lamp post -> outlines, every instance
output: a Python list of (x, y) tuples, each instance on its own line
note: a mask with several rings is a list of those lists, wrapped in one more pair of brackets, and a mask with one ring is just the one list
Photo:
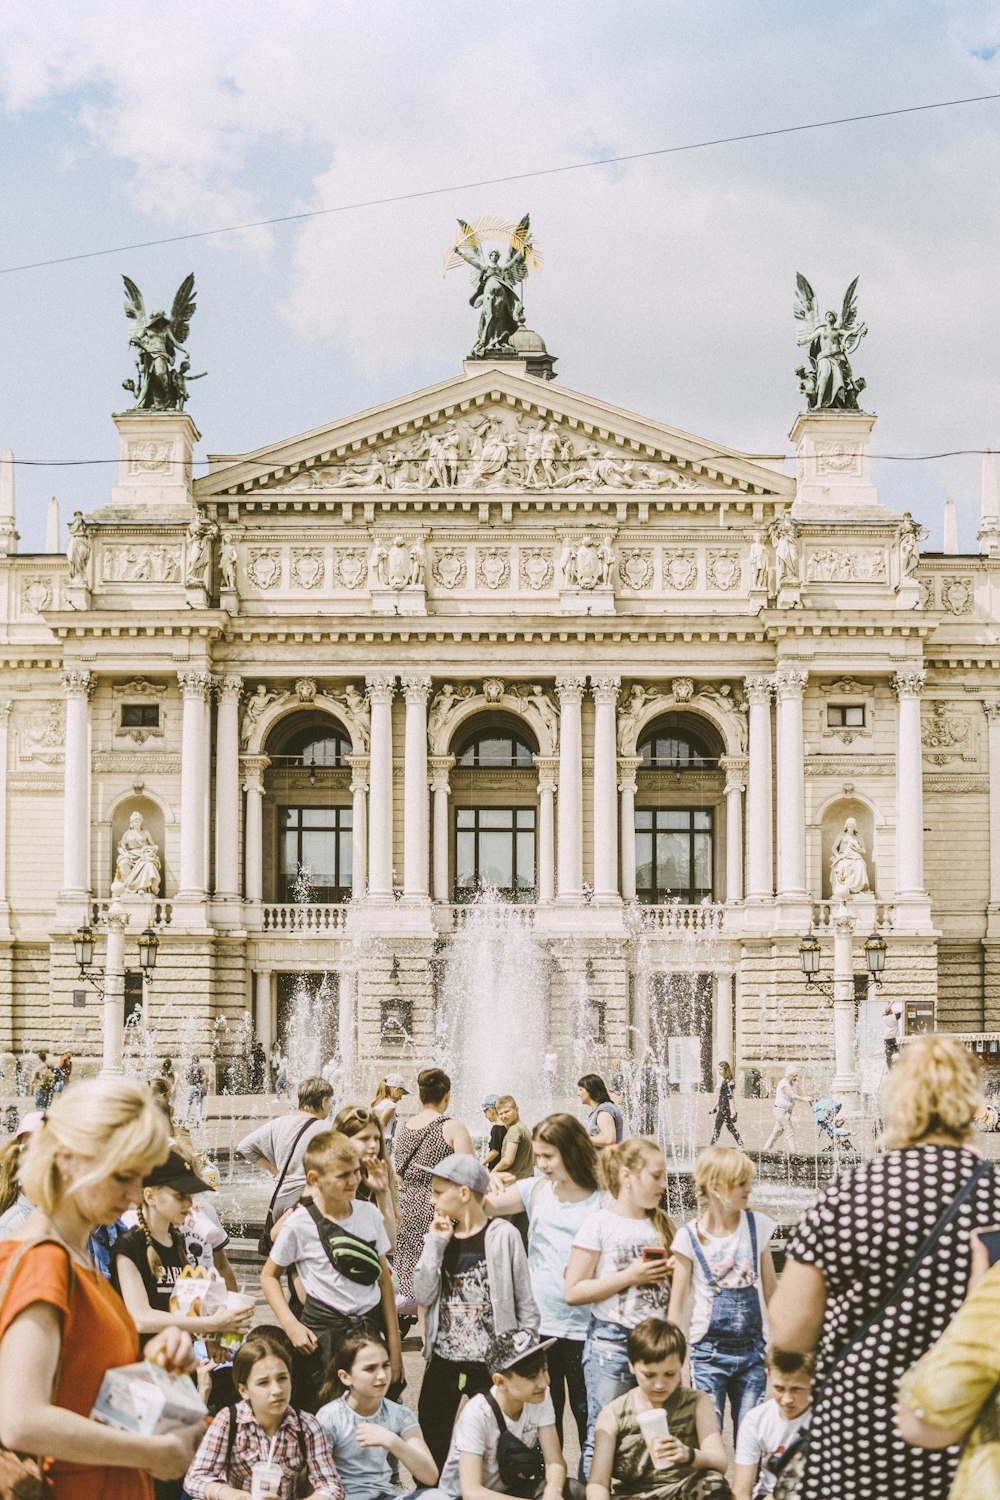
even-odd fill
[[(101, 1076), (113, 1076), (122, 1073), (125, 977), (124, 958), (125, 929), (130, 917), (117, 901), (112, 901), (106, 916), (107, 942), (104, 969), (95, 968), (93, 962), (96, 940), (93, 928), (85, 924), (78, 929), (74, 937), (74, 954), (82, 979), (93, 985), (100, 995), (103, 1003), (102, 1030), (102, 1059)], [(145, 929), (138, 938), (139, 962), (145, 983), (149, 984), (156, 961), (159, 941), (151, 926)]]
[[(853, 960), (854, 919), (844, 902), (833, 912), (834, 946), (834, 969), (832, 986), (818, 979), (822, 953), (821, 943), (811, 930), (802, 938), (799, 948), (800, 963), (809, 988), (818, 990), (833, 1004), (834, 1042), (834, 1075), (831, 1086), (833, 1093), (843, 1101), (845, 1115), (857, 1114), (860, 1109), (860, 1080), (857, 1056), (857, 1028)], [(881, 988), (888, 944), (876, 928), (864, 942), (864, 952), (869, 983)]]

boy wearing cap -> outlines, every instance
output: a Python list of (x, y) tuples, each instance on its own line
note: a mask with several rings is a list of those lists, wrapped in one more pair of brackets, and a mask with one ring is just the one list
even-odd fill
[(489, 1390), (490, 1376), (486, 1361), (492, 1338), (524, 1329), (537, 1334), (540, 1317), (531, 1290), (526, 1253), (517, 1231), (504, 1218), (487, 1219), (482, 1202), (489, 1188), (489, 1171), (471, 1155), (452, 1154), (432, 1168), (418, 1168), (430, 1174), (434, 1216), (412, 1278), (414, 1297), (425, 1309), (424, 1357), (428, 1362), (419, 1398), (418, 1417), (429, 1448), (440, 1470), (447, 1455), (453, 1422), (463, 1395)]
[(483, 1164), (492, 1170), (501, 1156), (506, 1129), (498, 1120), (497, 1113), (497, 1105), (499, 1096), (495, 1094), (490, 1094), (485, 1097), (482, 1108), (484, 1115), (490, 1127), (488, 1150), (482, 1159)]
[[(546, 1361), (546, 1350), (555, 1340), (543, 1340), (525, 1329), (495, 1337), (488, 1348), (486, 1361), (493, 1389), (473, 1396), (457, 1420), (447, 1459), (438, 1484), (441, 1492), (458, 1500), (484, 1500), (485, 1496), (532, 1493), (547, 1500), (582, 1500), (583, 1486), (567, 1478), (567, 1468), (556, 1431)], [(515, 1475), (504, 1472), (508, 1459), (500, 1454), (501, 1433), (506, 1429), (526, 1450), (518, 1455), (521, 1474), (514, 1490)]]

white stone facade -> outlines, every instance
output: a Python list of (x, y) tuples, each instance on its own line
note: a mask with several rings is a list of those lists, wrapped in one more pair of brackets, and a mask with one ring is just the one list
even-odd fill
[[(715, 1055), (748, 1064), (790, 1054), (831, 1057), (829, 1006), (803, 983), (796, 948), (811, 920), (833, 960), (830, 849), (850, 817), (864, 845), (870, 891), (852, 898), (856, 949), (876, 921), (890, 942), (886, 994), (932, 1005), (939, 1025), (965, 1031), (1000, 1027), (1000, 553), (985, 522), (982, 555), (911, 558), (902, 520), (879, 503), (869, 472), (870, 416), (825, 412), (797, 418), (798, 476), (534, 377), (518, 360), (478, 361), (444, 383), (250, 454), (213, 458), (206, 478), (191, 480), (194, 423), (181, 413), (120, 416), (120, 482), (94, 505), (73, 558), (0, 554), (0, 1048), (70, 1044), (80, 1053), (100, 1051), (98, 1006), (74, 1007), (73, 931), (86, 919), (102, 931), (120, 837), (137, 810), (162, 853), (161, 890), (130, 905), (125, 968), (137, 970), (135, 934), (151, 920), (161, 941), (148, 1012), (167, 1051), (185, 1025), (207, 1045), (215, 1018), (250, 1008), (265, 1044), (273, 1037), (284, 974), (327, 970), (341, 975), (340, 1024), (356, 1028), (366, 1055), (387, 1063), (401, 1056), (388, 1016), (405, 1010), (417, 1053), (429, 1049), (441, 952), (466, 916), (457, 890), (506, 838), (523, 887), (522, 920), (551, 953), (550, 1027), (555, 1049), (575, 1026), (570, 998), (584, 984), (595, 1008), (595, 1062), (635, 1050), (677, 972), (705, 976), (666, 1027), (704, 1030), (706, 1076)], [(309, 821), (322, 823), (334, 898), (296, 905), (288, 889), (290, 849), (316, 848)], [(462, 764), (476, 730), (515, 737), (521, 764)], [(293, 746), (325, 725), (339, 738), (334, 763), (312, 764)], [(662, 736), (661, 766), (649, 765), (648, 735)]]

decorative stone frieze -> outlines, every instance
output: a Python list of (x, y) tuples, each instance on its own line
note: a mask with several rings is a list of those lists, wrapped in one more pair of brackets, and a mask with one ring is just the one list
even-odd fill
[(946, 613), (957, 616), (965, 616), (972, 613), (975, 600), (973, 579), (969, 576), (946, 575), (941, 577), (939, 585), (941, 607)]

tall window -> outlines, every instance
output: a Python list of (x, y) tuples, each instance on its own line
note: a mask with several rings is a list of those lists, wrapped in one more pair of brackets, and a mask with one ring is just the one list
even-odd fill
[(695, 904), (712, 897), (713, 841), (713, 815), (711, 810), (688, 808), (636, 809), (635, 816), (636, 842), (636, 889), (639, 902), (658, 904), (673, 901)]
[(456, 808), (456, 865), (455, 902), (471, 901), (483, 884), (493, 887), (514, 901), (529, 901), (534, 898), (535, 876), (535, 837), (536, 815), (534, 808)]
[(457, 758), (457, 765), (465, 767), (501, 767), (531, 769), (533, 765), (532, 751), (529, 745), (515, 733), (500, 730), (479, 733), (467, 743)]
[(314, 725), (288, 737), (279, 753), (271, 755), (272, 764), (285, 767), (326, 767), (347, 768), (347, 757), (351, 752), (351, 742), (337, 729)]
[(716, 764), (716, 758), (712, 756), (704, 743), (696, 736), (686, 731), (665, 728), (651, 731), (640, 742), (639, 751), (645, 767), (657, 769), (677, 769), (710, 768)]
[(318, 903), (338, 903), (350, 900), (352, 872), (352, 807), (283, 807), (278, 808), (279, 830), (279, 900), (286, 902), (304, 899)]

